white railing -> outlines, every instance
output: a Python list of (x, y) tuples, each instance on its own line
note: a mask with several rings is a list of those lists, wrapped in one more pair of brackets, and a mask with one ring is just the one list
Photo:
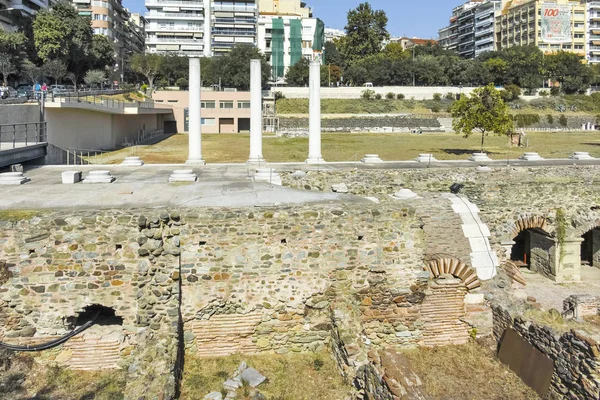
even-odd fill
[(159, 18), (189, 18), (199, 20), (204, 20), (204, 16), (203, 14), (195, 13), (169, 13), (162, 12), (158, 13), (145, 13), (145, 15), (146, 19)]

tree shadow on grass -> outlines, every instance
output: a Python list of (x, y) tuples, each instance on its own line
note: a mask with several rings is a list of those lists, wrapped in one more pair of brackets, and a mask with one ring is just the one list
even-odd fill
[(600, 146), (600, 143), (582, 143), (583, 145), (596, 146)]
[[(472, 149), (442, 149), (443, 152), (447, 154), (460, 155), (471, 155), (474, 153), (480, 152), (480, 150)], [(501, 153), (494, 152), (487, 150), (484, 149), (484, 152), (490, 155), (495, 154), (499, 154)]]

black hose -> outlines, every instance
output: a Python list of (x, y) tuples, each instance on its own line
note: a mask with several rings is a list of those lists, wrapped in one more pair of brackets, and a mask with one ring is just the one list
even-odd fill
[(92, 326), (95, 322), (100, 313), (99, 310), (94, 317), (89, 321), (80, 327), (55, 340), (36, 346), (32, 346), (28, 345), (24, 346), (13, 345), (1, 342), (0, 343), (0, 348), (3, 348), (14, 351), (27, 352), (33, 352), (45, 350), (58, 346), (64, 343), (71, 338), (86, 330)]

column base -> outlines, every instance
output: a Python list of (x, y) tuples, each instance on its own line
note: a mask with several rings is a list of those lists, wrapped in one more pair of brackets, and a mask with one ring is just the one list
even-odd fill
[(249, 158), (246, 163), (249, 165), (257, 165), (266, 164), (266, 160), (261, 157), (257, 157), (259, 158)]
[(317, 157), (319, 158), (310, 158), (306, 159), (305, 163), (308, 164), (325, 164), (326, 162), (323, 158)]
[(190, 166), (205, 166), (206, 164), (205, 160), (201, 159), (188, 159), (185, 163), (185, 165)]

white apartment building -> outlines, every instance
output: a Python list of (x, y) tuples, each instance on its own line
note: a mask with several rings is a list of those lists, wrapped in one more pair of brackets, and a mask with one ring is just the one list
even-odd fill
[(11, 32), (16, 31), (16, 27), (14, 23), (14, 17), (19, 15), (32, 16), (36, 14), (39, 9), (47, 8), (55, 2), (52, 0), (0, 0), (0, 30)]
[(148, 10), (145, 16), (147, 21), (146, 28), (146, 44), (147, 52), (154, 53), (161, 53), (172, 52), (189, 56), (203, 56), (208, 57), (228, 52), (234, 45), (242, 43), (256, 45), (256, 28), (258, 12), (257, 2), (253, 0), (241, 1), (179, 0), (146, 0), (145, 4)]
[(491, 1), (485, 1), (475, 8), (474, 21), (474, 56), (476, 57), (483, 53), (495, 50), (495, 34), (496, 18), (502, 10), (502, 0), (493, 0)]
[(346, 36), (346, 35), (345, 31), (337, 29), (331, 28), (325, 28), (325, 41), (328, 42), (333, 42), (333, 41), (341, 38)]
[(587, 4), (587, 14), (588, 36), (586, 43), (586, 57), (589, 63), (600, 63), (600, 1), (589, 0)]

